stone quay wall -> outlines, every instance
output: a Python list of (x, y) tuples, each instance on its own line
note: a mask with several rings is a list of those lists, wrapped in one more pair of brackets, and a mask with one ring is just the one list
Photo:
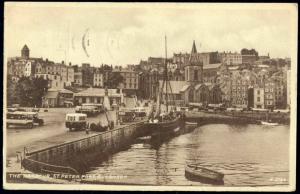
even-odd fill
[(136, 137), (141, 136), (145, 133), (144, 124), (145, 121), (141, 121), (139, 122), (122, 127), (100, 133), (92, 136), (50, 147), (36, 151), (28, 153), (26, 153), (26, 157), (22, 160), (22, 166), (26, 169), (37, 173), (50, 172), (54, 172), (58, 173), (60, 172), (73, 174), (77, 172), (83, 171), (87, 168), (89, 160), (91, 155), (99, 154), (100, 153), (107, 156), (125, 148), (132, 144)]

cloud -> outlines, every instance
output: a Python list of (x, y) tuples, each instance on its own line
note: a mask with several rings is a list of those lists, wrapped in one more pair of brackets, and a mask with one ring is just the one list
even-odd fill
[[(68, 4), (31, 4), (26, 5), (18, 3), (11, 3), (5, 10), (5, 50), (6, 56), (20, 56), (20, 50), (25, 43), (31, 48), (31, 56), (48, 58), (55, 61), (67, 60), (76, 63), (89, 62), (96, 65), (103, 63), (123, 65), (124, 64), (138, 63), (140, 59), (145, 59), (151, 56), (164, 56), (164, 35), (168, 35), (168, 55), (171, 56), (175, 52), (190, 52), (192, 41), (196, 40), (198, 51), (239, 51), (243, 48), (255, 48), (261, 55), (270, 52), (273, 57), (283, 57), (290, 56), (291, 38), (291, 26), (292, 16), (289, 9), (282, 6), (254, 6), (250, 5), (237, 7), (236, 5), (229, 6), (223, 4), (214, 6), (199, 4), (145, 4), (99, 4), (82, 4), (78, 3)], [(82, 37), (87, 28), (89, 28), (90, 48), (89, 46), (90, 58), (85, 55), (81, 45)]]

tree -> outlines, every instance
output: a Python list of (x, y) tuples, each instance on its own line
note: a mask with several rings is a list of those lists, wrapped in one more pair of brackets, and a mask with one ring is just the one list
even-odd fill
[(33, 80), (32, 78), (33, 86), (34, 90), (32, 94), (33, 105), (40, 106), (42, 105), (42, 98), (46, 93), (48, 89), (48, 81), (42, 78), (34, 78)]
[(7, 78), (7, 103), (8, 105), (17, 104), (18, 102), (16, 91), (16, 89), (17, 83), (14, 81), (12, 79), (9, 75)]
[(249, 50), (245, 48), (244, 47), (241, 51), (241, 54), (244, 55), (255, 55), (258, 60), (258, 52), (254, 49), (249, 49)]
[(124, 77), (119, 73), (121, 72), (111, 72), (108, 74), (108, 78), (107, 81), (103, 84), (109, 88), (117, 88), (121, 82), (122, 83), (124, 81)]
[(44, 80), (43, 78), (35, 78), (21, 77), (18, 82), (16, 86), (16, 92), (15, 90), (17, 101), (21, 106), (41, 106), (42, 102), (42, 98), (46, 93), (48, 89), (48, 80)]

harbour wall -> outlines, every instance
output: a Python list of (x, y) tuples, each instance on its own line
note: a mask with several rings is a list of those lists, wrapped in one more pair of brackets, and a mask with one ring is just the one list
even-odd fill
[(122, 127), (100, 133), (92, 136), (50, 147), (32, 152), (26, 153), (26, 157), (22, 161), (22, 166), (26, 169), (38, 173), (44, 173), (46, 172), (51, 173), (56, 173), (79, 174), (84, 173), (90, 167), (89, 163), (91, 163), (95, 160), (100, 160), (105, 158), (114, 153), (123, 149), (127, 149), (132, 143), (136, 137), (145, 135), (147, 131), (143, 126), (145, 121), (141, 121), (139, 122)]
[[(134, 142), (137, 137), (147, 135), (148, 132), (145, 126), (145, 121), (140, 121), (135, 123), (101, 133), (74, 141), (53, 146), (33, 152), (26, 153), (26, 157), (22, 161), (22, 166), (26, 169), (38, 173), (56, 173), (79, 174), (83, 174), (91, 169), (90, 168), (94, 164), (109, 157), (112, 154), (121, 150), (126, 150)], [(255, 114), (243, 113), (241, 114), (229, 113), (224, 114), (212, 113), (194, 112), (186, 114), (186, 121), (191, 122), (196, 122), (197, 126), (187, 126), (180, 131), (179, 134), (189, 132), (198, 126), (208, 124), (258, 124), (260, 119), (262, 121), (266, 114)], [(289, 116), (275, 113), (269, 115), (269, 118), (273, 119), (277, 122), (284, 124), (289, 124)]]
[(186, 119), (187, 121), (196, 122), (203, 124), (219, 123), (232, 124), (260, 124), (260, 120), (261, 121), (265, 120), (268, 117), (270, 119), (274, 122), (276, 122), (282, 124), (289, 125), (290, 121), (290, 114), (288, 113), (269, 113), (268, 112), (268, 116), (266, 115), (267, 113), (251, 112), (219, 112), (221, 113), (215, 112), (193, 112), (191, 113), (187, 113), (186, 115)]

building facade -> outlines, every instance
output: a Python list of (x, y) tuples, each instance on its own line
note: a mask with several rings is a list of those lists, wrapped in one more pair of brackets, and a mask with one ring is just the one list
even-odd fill
[(265, 96), (264, 92), (264, 88), (257, 86), (255, 86), (254, 89), (254, 108), (264, 109), (265, 107), (264, 96)]
[(94, 72), (93, 77), (93, 86), (96, 87), (103, 87), (103, 75), (100, 70), (101, 69), (98, 69)]
[[(99, 104), (99, 103), (103, 104), (105, 93), (105, 89), (101, 88), (89, 88), (81, 92), (75, 93), (74, 94), (74, 105), (80, 105), (84, 103), (95, 103)], [(122, 95), (124, 95), (116, 90), (118, 89), (108, 89), (108, 96), (110, 103), (110, 105), (117, 104), (115, 105), (120, 105), (121, 103)]]
[(254, 65), (257, 59), (257, 56), (255, 55), (242, 55), (242, 64), (253, 65)]
[(256, 83), (257, 79), (257, 75), (250, 71), (246, 70), (247, 71), (242, 71), (237, 74), (238, 75), (233, 76), (231, 83), (231, 105), (235, 107), (244, 108), (252, 107), (253, 103), (253, 87)]
[(228, 65), (238, 65), (242, 64), (242, 55), (240, 53), (234, 52), (235, 53), (227, 52), (222, 52), (224, 53), (219, 53), (219, 59), (221, 62), (222, 63)]

